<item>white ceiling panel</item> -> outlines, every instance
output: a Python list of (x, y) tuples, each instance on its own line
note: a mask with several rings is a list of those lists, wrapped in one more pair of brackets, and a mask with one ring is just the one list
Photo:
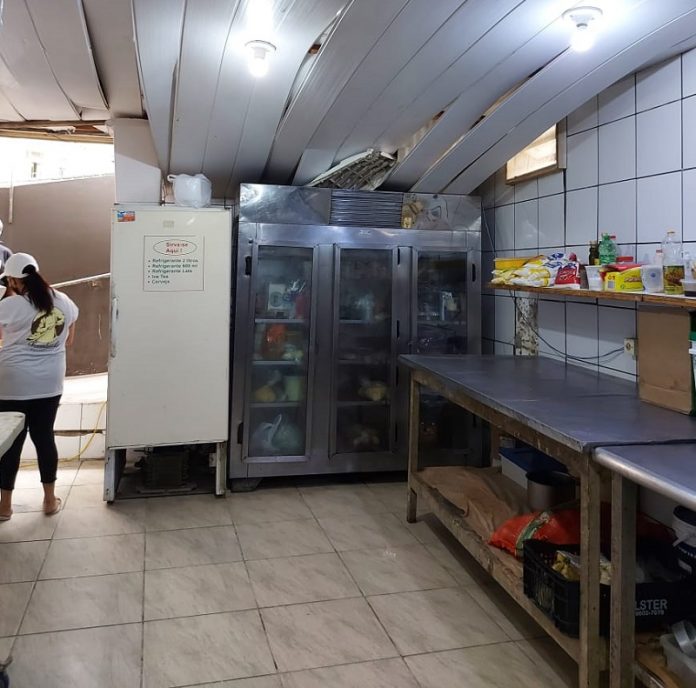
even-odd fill
[[(23, 121), (24, 118), (17, 112), (9, 100), (7, 99), (2, 91), (0, 85), (0, 121)], [(0, 60), (0, 79), (3, 72), (3, 67)]]
[(4, 4), (3, 22), (0, 28), (0, 88), (15, 110), (25, 119), (49, 119), (58, 120), (78, 118), (78, 113), (64, 93), (55, 78), (38, 37), (24, 0), (13, 0)]
[(369, 108), (363, 117), (356, 121), (353, 130), (338, 150), (337, 159), (343, 159), (368, 148), (377, 146), (379, 140), (385, 141), (383, 150), (393, 151), (401, 144), (402, 140), (386, 142), (387, 133), (391, 125), (404, 113), (411, 112), (415, 115), (414, 102), (437, 83), (437, 93), (433, 90), (414, 118), (418, 123), (410, 133), (414, 133), (451, 102), (462, 92), (457, 79), (446, 76), (461, 55), (480, 38), (481, 32), (490, 29), (510, 11), (521, 4), (521, 0), (468, 0), (452, 17), (420, 50), (415, 51), (405, 68), (400, 71)]
[(138, 56), (139, 71), (146, 111), (150, 122), (150, 128), (161, 169), (165, 171), (169, 169), (175, 74), (180, 51), (185, 0), (134, 0), (134, 17)]
[(272, 150), (267, 173), (278, 181), (289, 180), (304, 151), (327, 112), (355, 71), (406, 4), (408, 0), (381, 0), (377, 4), (371, 0), (354, 0), (341, 14), (339, 20), (324, 44), (315, 63), (280, 124)]
[(25, 0), (37, 33), (42, 44), (54, 75), (65, 93), (80, 111), (84, 108), (105, 110), (107, 106), (102, 92), (95, 65), (81, 0)]
[[(417, 0), (410, 0), (359, 65), (324, 117), (313, 136), (305, 153), (312, 151), (312, 156), (305, 155), (293, 182), (299, 184), (306, 183), (332, 165), (338, 149), (352, 131), (355, 125), (394, 78), (402, 70), (412, 57), (452, 15), (462, 4), (462, 0), (441, 0), (433, 5)], [(309, 164), (309, 157), (313, 159), (313, 164)]]
[[(272, 40), (277, 48), (269, 74), (263, 79), (255, 79), (249, 75), (244, 63), (235, 70), (237, 78), (242, 74), (247, 83), (254, 82), (245, 90), (249, 95), (247, 106), (244, 110), (244, 121), (238, 147), (234, 155), (227, 159), (228, 172), (227, 195), (233, 195), (239, 182), (259, 181), (266, 166), (278, 125), (287, 103), (288, 95), (309, 49), (317, 38), (335, 17), (346, 0), (294, 0), (291, 11), (282, 12)], [(215, 113), (218, 120), (223, 120), (231, 102), (238, 102), (233, 95), (228, 101), (221, 99)], [(208, 146), (207, 160), (212, 153), (221, 163), (220, 150), (214, 143)], [(214, 130), (211, 122), (211, 136)]]
[(621, 25), (607, 27), (593, 49), (586, 53), (566, 52), (520, 88), (466, 135), (412, 187), (417, 191), (446, 191), (454, 193), (469, 193), (511, 157), (551, 125), (560, 120), (594, 95), (629, 73), (633, 72), (653, 56), (696, 33), (696, 9), (684, 10), (685, 4), (677, 0), (663, 0), (659, 3), (643, 1), (638, 10), (626, 15)]
[[(175, 86), (174, 116), (169, 171), (173, 173), (185, 173), (194, 174), (202, 171), (211, 116), (222, 71), (223, 60), (231, 28), (240, 7), (240, 0), (197, 0), (186, 3), (180, 54)], [(234, 107), (234, 103), (229, 103), (230, 110)]]
[(108, 103), (112, 117), (139, 117), (143, 114), (133, 31), (131, 0), (82, 0), (85, 16), (90, 37), (99, 78)]
[(444, 114), (409, 153), (389, 176), (388, 188), (407, 189), (455, 142), (469, 130), (489, 107), (511, 89), (566, 49), (568, 44), (567, 29), (558, 20), (546, 26), (540, 26), (542, 0), (535, 0), (523, 9), (530, 10), (520, 17), (521, 10), (511, 13), (488, 33), (488, 41), (477, 43), (466, 56), (468, 65), (466, 76), (462, 79), (463, 93), (446, 110)]

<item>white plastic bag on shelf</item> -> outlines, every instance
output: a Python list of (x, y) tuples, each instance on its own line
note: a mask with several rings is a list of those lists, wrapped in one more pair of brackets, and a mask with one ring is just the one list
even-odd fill
[(197, 174), (193, 176), (185, 174), (168, 175), (167, 180), (173, 183), (173, 192), (176, 205), (189, 207), (200, 208), (209, 206), (212, 194), (212, 188), (210, 180), (204, 174)]

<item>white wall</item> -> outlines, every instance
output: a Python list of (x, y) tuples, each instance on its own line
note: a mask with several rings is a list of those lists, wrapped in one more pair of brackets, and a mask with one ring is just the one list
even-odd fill
[[(560, 250), (575, 251), (582, 260), (587, 260), (589, 240), (596, 240), (603, 231), (615, 234), (622, 253), (636, 256), (640, 260), (650, 259), (668, 229), (675, 229), (689, 250), (696, 256), (696, 50), (629, 76), (598, 95), (567, 118), (567, 170), (511, 187), (505, 184), (502, 170), (482, 186), (485, 216), (491, 235), (485, 246), (484, 265), (492, 269), (493, 255), (530, 255)], [(636, 380), (636, 361), (623, 353), (606, 357), (600, 356), (623, 346), (623, 338), (636, 336), (636, 305), (607, 301), (593, 302), (543, 298), (539, 302), (539, 352), (606, 373)], [(512, 354), (516, 331), (516, 299), (504, 293), (486, 293), (483, 298), (485, 350)]]
[(116, 190), (115, 199), (117, 203), (134, 203), (138, 202), (159, 203), (162, 195), (162, 184), (161, 173), (148, 121), (142, 119), (123, 118), (111, 120), (108, 123), (113, 131), (115, 159), (115, 180)]

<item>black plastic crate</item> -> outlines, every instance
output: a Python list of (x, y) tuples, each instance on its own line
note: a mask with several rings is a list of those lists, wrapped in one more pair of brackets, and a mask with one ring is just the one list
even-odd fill
[[(569, 636), (579, 637), (580, 583), (569, 581), (552, 569), (557, 550), (562, 550), (577, 554), (579, 546), (559, 546), (542, 541), (528, 540), (524, 542), (524, 592), (554, 623), (557, 628)], [(696, 578), (685, 575), (681, 580), (669, 583), (665, 582), (640, 583), (636, 585), (636, 631), (641, 632), (656, 629), (696, 614)], [(611, 586), (600, 584), (600, 633), (606, 637), (609, 633)], [(675, 570), (673, 549), (668, 546), (664, 549), (669, 566)]]

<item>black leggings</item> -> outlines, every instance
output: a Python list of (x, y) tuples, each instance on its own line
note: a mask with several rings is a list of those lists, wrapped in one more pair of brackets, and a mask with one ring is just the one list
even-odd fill
[(39, 468), (42, 483), (52, 483), (56, 481), (58, 454), (54, 436), (54, 425), (61, 397), (60, 395), (55, 397), (25, 400), (0, 400), (0, 412), (22, 412), (26, 418), (25, 426), (10, 448), (0, 459), (0, 489), (7, 490), (13, 490), (16, 476), (19, 469), (21, 453), (28, 431), (36, 448)]

